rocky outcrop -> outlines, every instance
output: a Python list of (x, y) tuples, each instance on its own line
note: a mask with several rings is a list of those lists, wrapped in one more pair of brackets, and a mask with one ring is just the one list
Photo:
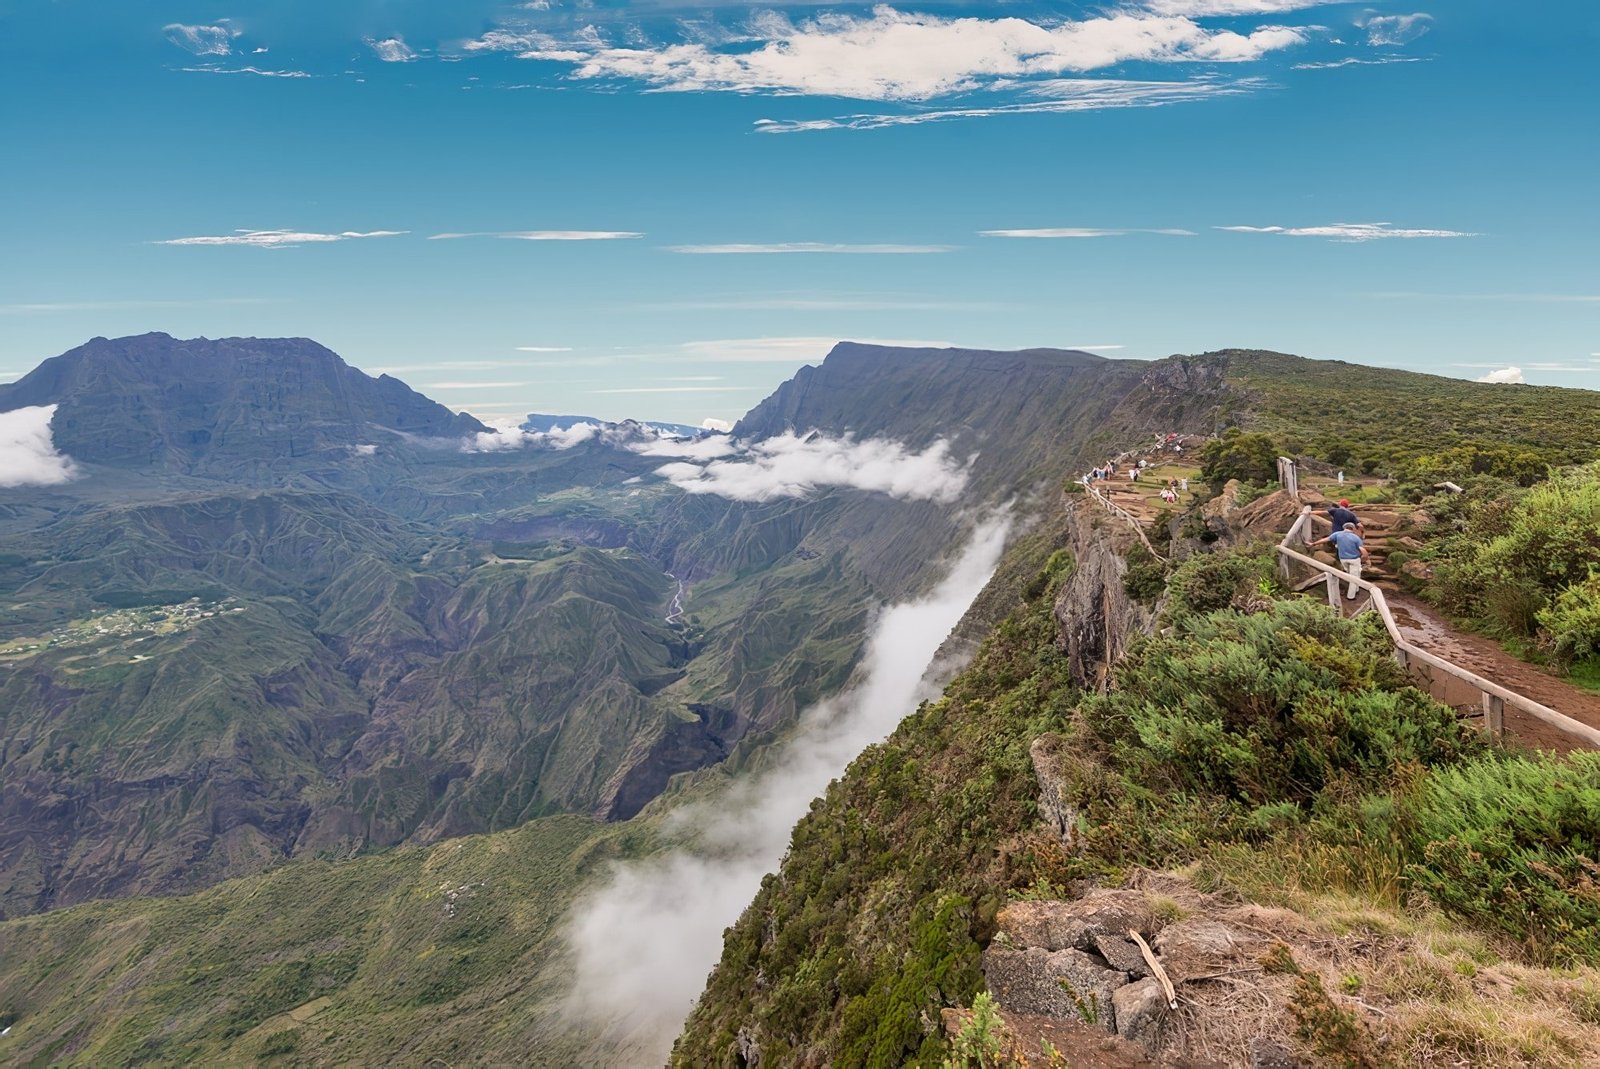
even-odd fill
[(1150, 631), (1154, 612), (1133, 599), (1124, 587), (1127, 565), (1124, 553), (1138, 540), (1126, 523), (1080, 496), (1068, 508), (1069, 547), (1074, 555), (1075, 569), (1059, 590), (1054, 613), (1060, 628), (1059, 645), (1068, 658), (1074, 681), (1087, 689), (1103, 689), (1110, 667), (1120, 658), (1135, 635)]

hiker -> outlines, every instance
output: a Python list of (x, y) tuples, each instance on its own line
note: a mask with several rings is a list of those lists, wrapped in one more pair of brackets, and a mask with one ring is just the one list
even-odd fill
[[(1345, 522), (1341, 529), (1337, 529), (1328, 536), (1310, 544), (1314, 547), (1326, 543), (1333, 543), (1341, 566), (1353, 579), (1360, 579), (1363, 562), (1368, 561), (1370, 556), (1363, 539), (1356, 531), (1356, 524), (1352, 522)], [(1354, 581), (1347, 584), (1346, 600), (1352, 600), (1356, 597), (1358, 588)]]
[(1349, 498), (1341, 498), (1336, 506), (1329, 507), (1328, 514), (1335, 532), (1353, 523), (1358, 534), (1364, 536), (1364, 524), (1361, 520), (1350, 508)]

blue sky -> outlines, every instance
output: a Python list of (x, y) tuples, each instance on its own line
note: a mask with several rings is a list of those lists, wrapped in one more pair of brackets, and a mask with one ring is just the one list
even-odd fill
[(1528, 381), (1600, 388), (1600, 63), (1600, 7), (1578, 2), (1313, 3), (1308, 0), (1139, 0), (1110, 4), (1012, 2), (867, 5), (594, 0), (510, 2), (0, 2), (0, 234), (0, 382), (96, 334), (303, 335), (485, 418), (538, 410), (682, 420), (732, 419), (841, 337), (985, 346), (1100, 346), (1105, 355), (1144, 358), (1249, 345), (1466, 377), (1515, 366)]

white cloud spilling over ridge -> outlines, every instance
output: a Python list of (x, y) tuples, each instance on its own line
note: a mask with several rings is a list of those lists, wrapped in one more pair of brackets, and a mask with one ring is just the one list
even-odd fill
[(0, 488), (55, 485), (68, 481), (76, 475), (76, 469), (71, 459), (55, 449), (50, 425), (56, 405), (26, 407), (0, 413)]
[(1509, 367), (1492, 371), (1480, 377), (1476, 381), (1486, 383), (1513, 384), (1524, 384), (1525, 380), (1522, 369), (1518, 367)]
[(462, 444), (462, 451), (470, 453), (491, 453), (526, 448), (566, 450), (594, 439), (601, 434), (603, 427), (597, 423), (583, 422), (564, 428), (556, 428), (549, 431), (524, 431), (515, 419), (498, 419), (485, 422), (492, 429), (468, 437)]
[(701, 425), (703, 429), (724, 433), (730, 432), (733, 428), (734, 424), (732, 422), (712, 417), (708, 417), (702, 420)]
[(196, 55), (215, 55), (222, 56), (231, 54), (231, 42), (238, 35), (237, 31), (226, 25), (188, 25), (180, 23), (172, 23), (163, 27), (163, 33), (171, 43)]
[(308, 244), (324, 244), (356, 239), (399, 236), (408, 232), (387, 230), (367, 232), (350, 231), (335, 233), (303, 232), (286, 229), (269, 230), (240, 230), (228, 235), (184, 237), (151, 242), (158, 245), (185, 246), (244, 246), (264, 248), (285, 248)]
[(573, 1017), (603, 1028), (613, 1040), (632, 1041), (632, 1064), (661, 1064), (721, 952), (722, 933), (752, 900), (764, 875), (778, 867), (796, 821), (860, 751), (886, 737), (903, 717), (937, 692), (929, 677), (936, 651), (993, 573), (1011, 524), (1002, 514), (981, 524), (947, 578), (925, 599), (889, 607), (875, 621), (855, 687), (807, 711), (794, 737), (784, 744), (767, 771), (733, 784), (722, 798), (674, 813), (673, 828), (695, 832), (690, 844), (667, 854), (614, 868), (607, 885), (576, 908), (566, 936), (576, 955), (576, 977), (567, 1012)]
[(1217, 230), (1254, 234), (1269, 234), (1296, 237), (1320, 237), (1342, 242), (1357, 243), (1389, 239), (1431, 239), (1477, 237), (1476, 233), (1446, 230), (1397, 228), (1388, 222), (1354, 224), (1342, 223), (1323, 226), (1288, 228), (1280, 226), (1218, 226)]
[(788, 433), (750, 444), (739, 456), (715, 460), (703, 465), (685, 462), (666, 465), (656, 471), (685, 492), (716, 495), (739, 501), (767, 501), (788, 497), (806, 497), (825, 488), (846, 487), (881, 493), (904, 500), (956, 501), (967, 484), (971, 460), (962, 465), (953, 458), (949, 441), (938, 440), (921, 452), (912, 452), (900, 442), (888, 439), (833, 438), (817, 433), (804, 436)]
[(763, 15), (750, 25), (757, 48), (747, 39), (721, 44), (696, 41), (668, 44), (637, 42), (622, 48), (593, 35), (562, 41), (535, 33), (494, 32), (466, 45), (468, 50), (510, 50), (522, 58), (567, 63), (574, 79), (635, 81), (657, 91), (709, 91), (831, 96), (870, 100), (920, 101), (998, 87), (1011, 82), (1102, 69), (1129, 62), (1245, 63), (1307, 41), (1307, 30), (1286, 26), (1262, 26), (1245, 33), (1202, 27), (1184, 16), (1123, 12), (1088, 19), (1033, 22), (1022, 18), (938, 17), (879, 5), (867, 16), (828, 12), (796, 23), (777, 13)]

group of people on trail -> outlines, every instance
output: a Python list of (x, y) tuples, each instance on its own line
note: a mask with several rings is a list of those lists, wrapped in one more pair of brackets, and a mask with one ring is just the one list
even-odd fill
[(1346, 601), (1357, 597), (1358, 587), (1354, 580), (1360, 579), (1363, 562), (1370, 562), (1370, 555), (1364, 540), (1364, 526), (1361, 520), (1350, 508), (1349, 499), (1340, 499), (1337, 505), (1329, 508), (1328, 513), (1333, 529), (1329, 536), (1311, 543), (1312, 547), (1328, 544), (1333, 546), (1341, 567), (1353, 580), (1347, 584)]

